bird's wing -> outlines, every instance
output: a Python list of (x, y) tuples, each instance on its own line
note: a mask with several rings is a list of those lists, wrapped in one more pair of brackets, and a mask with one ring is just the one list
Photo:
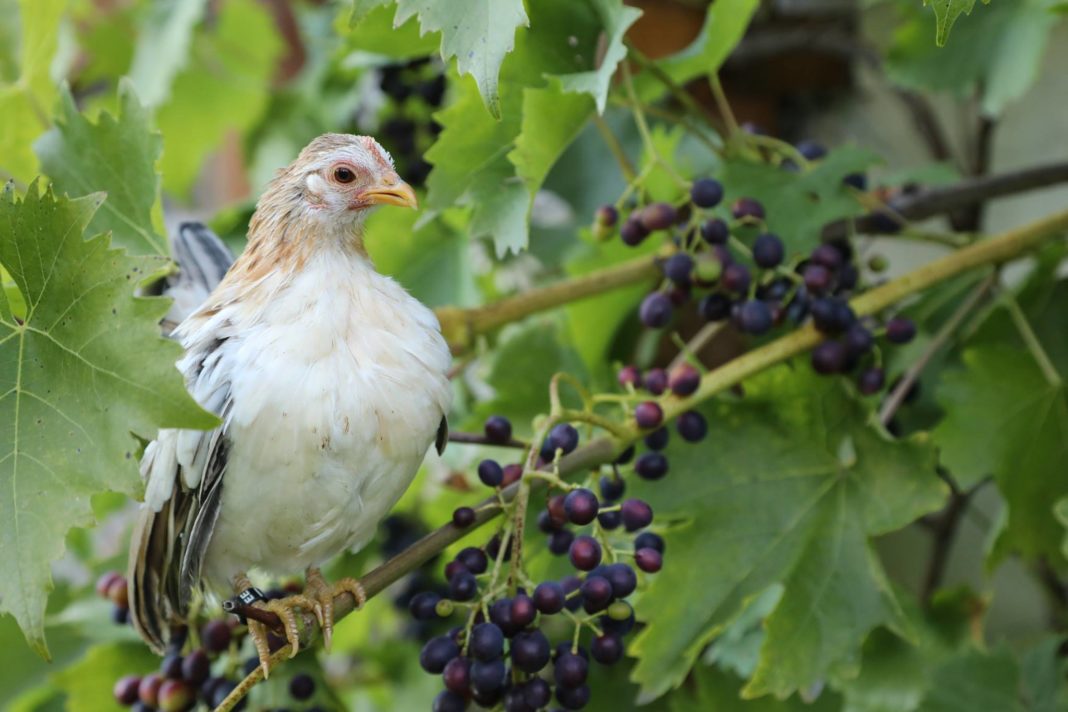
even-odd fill
[(167, 429), (147, 447), (141, 463), (141, 471), (146, 485), (145, 502), (132, 536), (128, 579), (131, 617), (136, 629), (157, 652), (164, 649), (174, 627), (181, 625), (200, 577), (202, 564), (218, 514), (229, 445), (225, 430), (230, 408), (230, 378), (223, 361), (228, 339), (222, 337), (211, 339), (193, 339), (194, 347), (179, 364), (192, 394), (202, 406), (220, 416), (224, 426), (208, 431)]

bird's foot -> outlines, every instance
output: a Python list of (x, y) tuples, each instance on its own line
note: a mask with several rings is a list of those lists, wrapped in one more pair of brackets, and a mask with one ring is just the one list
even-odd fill
[[(292, 594), (283, 598), (264, 601), (254, 601), (250, 606), (275, 614), (282, 623), (284, 635), (290, 647), (290, 657), (296, 656), (300, 648), (300, 631), (297, 620), (299, 610), (313, 613), (320, 621), (322, 616), (318, 601), (303, 594)], [(249, 617), (247, 622), (249, 633), (255, 647), (265, 679), (269, 676), (269, 658), (271, 654), (269, 636), (271, 629), (264, 623)], [(247, 578), (242, 576), (235, 580), (235, 587), (242, 591), (248, 589), (251, 585)]]
[(307, 570), (304, 596), (317, 601), (317, 617), (322, 631), (325, 650), (329, 650), (332, 643), (332, 637), (334, 622), (334, 599), (343, 593), (348, 593), (353, 597), (357, 609), (362, 607), (366, 603), (367, 597), (363, 587), (358, 580), (348, 577), (339, 580), (332, 585), (327, 582), (318, 568), (312, 567)]

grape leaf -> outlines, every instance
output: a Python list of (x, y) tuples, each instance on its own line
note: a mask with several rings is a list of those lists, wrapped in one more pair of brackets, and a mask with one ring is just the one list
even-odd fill
[(1063, 383), (1068, 375), (1068, 337), (1063, 327), (1063, 314), (1068, 305), (1068, 281), (1055, 279), (1060, 250), (1044, 254), (1040, 264), (1017, 297), (1019, 307), (1056, 373), (1045, 374), (1033, 354), (1028, 351), (1005, 307), (997, 310), (974, 336), (962, 356), (962, 368), (944, 371), (935, 398), (946, 414), (932, 434), (941, 449), (942, 462), (965, 488), (992, 474), (1007, 504), (1007, 516), (993, 553), (995, 557), (1013, 549), (1029, 556), (1060, 556), (1062, 530), (1053, 512), (1054, 503), (1068, 494), (1068, 474), (1063, 465), (1068, 449), (1068, 394)]
[(169, 100), (158, 109), (157, 121), (164, 138), (164, 152), (160, 164), (164, 186), (169, 191), (179, 194), (188, 193), (208, 153), (217, 148), (229, 132), (242, 133), (256, 122), (266, 108), (270, 97), (270, 83), (282, 45), (269, 10), (254, 0), (232, 0), (223, 4), (213, 27), (195, 35), (191, 55), (194, 59), (174, 80)]
[(70, 712), (97, 712), (116, 708), (116, 701), (112, 690), (116, 680), (127, 675), (144, 675), (159, 669), (158, 659), (141, 642), (114, 642), (95, 645), (88, 649), (84, 657), (55, 675), (55, 681), (59, 689), (66, 693), (66, 709)]
[(52, 178), (54, 189), (75, 196), (101, 191), (107, 193), (107, 199), (93, 217), (88, 229), (91, 234), (111, 231), (114, 245), (127, 248), (132, 254), (169, 254), (169, 246), (154, 225), (153, 210), (159, 210), (159, 178), (154, 168), (162, 150), (160, 136), (151, 129), (151, 117), (138, 101), (130, 84), (124, 81), (120, 87), (120, 112), (117, 118), (103, 112), (95, 125), (79, 112), (69, 91), (63, 90), (56, 125), (36, 142), (35, 148), (45, 172)]
[(766, 635), (755, 674), (745, 688), (746, 697), (772, 693), (781, 697), (833, 675), (856, 675), (860, 645), (873, 627), (884, 626), (905, 635), (908, 627), (868, 539), (900, 528), (944, 503), (944, 488), (935, 474), (935, 449), (921, 437), (893, 443), (869, 424), (870, 412), (847, 393), (845, 384), (816, 377), (806, 366), (796, 372), (780, 366), (747, 382), (744, 401), (714, 403), (704, 410), (711, 426), (708, 438), (697, 446), (673, 442), (669, 454), (672, 472), (654, 486), (635, 482), (635, 494), (651, 502), (658, 519), (684, 522), (664, 534), (672, 564), (657, 575), (637, 605), (638, 618), (648, 624), (632, 644), (630, 652), (640, 658), (633, 678), (642, 685), (643, 699), (651, 699), (680, 684), (702, 650), (756, 596), (774, 584), (783, 585), (782, 598), (765, 623)]
[(931, 686), (918, 708), (918, 712), (973, 712), (977, 710), (997, 710), (1001, 712), (1020, 712), (1023, 708), (1018, 699), (1019, 672), (1017, 664), (1010, 652), (1003, 650), (987, 653), (973, 650), (950, 659), (933, 671)]
[(793, 172), (768, 164), (737, 159), (726, 162), (722, 177), (728, 201), (741, 197), (755, 197), (766, 207), (768, 229), (781, 237), (789, 252), (809, 250), (819, 244), (821, 230), (827, 224), (838, 219), (863, 214), (864, 209), (853, 193), (842, 183), (842, 178), (851, 173), (863, 172), (878, 161), (876, 154), (864, 149), (846, 146), (832, 150), (807, 172)]
[(627, 50), (623, 43), (623, 37), (627, 30), (642, 14), (639, 9), (623, 6), (620, 0), (591, 0), (601, 19), (606, 40), (606, 48), (600, 66), (593, 70), (561, 75), (557, 77), (561, 87), (568, 92), (588, 93), (594, 99), (598, 112), (603, 115), (612, 78), (619, 64), (626, 56)]
[(969, 15), (974, 8), (975, 0), (924, 0), (924, 4), (932, 7), (936, 20), (936, 29), (935, 42), (938, 47), (944, 47), (950, 31), (961, 14)]
[[(440, 39), (438, 33), (421, 34), (417, 18), (411, 18), (405, 23), (393, 25), (394, 11), (388, 4), (393, 0), (386, 0), (382, 4), (367, 9), (367, 13), (351, 24), (348, 32), (345, 36), (346, 45), (352, 52), (348, 60), (354, 64), (370, 59), (367, 55), (380, 55), (397, 59), (408, 59), (430, 55), (438, 49)], [(381, 59), (374, 59), (375, 64)]]
[(352, 0), (352, 9), (349, 21), (351, 28), (360, 23), (363, 19), (373, 11), (381, 7), (391, 4), (395, 0)]
[(62, 554), (67, 530), (92, 523), (91, 495), (108, 489), (135, 494), (141, 489), (136, 464), (138, 441), (131, 433), (151, 438), (158, 427), (208, 428), (218, 421), (194, 403), (173, 364), (181, 354), (180, 346), (159, 336), (158, 323), (169, 307), (166, 300), (136, 298), (131, 294), (138, 281), (162, 262), (160, 258), (132, 257), (110, 248), (107, 235), (83, 241), (82, 234), (103, 198), (100, 194), (79, 199), (55, 198), (50, 190), (39, 196), (36, 181), (21, 200), (9, 186), (0, 200), (0, 261), (12, 277), (28, 306), (25, 320), (15, 320), (6, 298), (0, 300), (0, 459), (0, 571), (0, 609), (14, 615), (32, 648), (47, 657), (42, 617), (51, 585), (50, 564)]
[(21, 24), (20, 73), (19, 80), (8, 84), (0, 83), (0, 177), (4, 173), (23, 181), (29, 181), (35, 173), (36, 164), (31, 148), (34, 138), (47, 128), (47, 115), (56, 97), (56, 87), (49, 74), (50, 63), (57, 47), (60, 19), (67, 6), (66, 0), (20, 0), (18, 7)]
[(158, 106), (168, 97), (174, 76), (187, 64), (190, 43), (194, 26), (201, 20), (207, 0), (170, 0), (151, 4), (137, 35), (137, 42), (129, 73), (129, 77), (142, 101), (149, 106)]
[(743, 700), (740, 696), (744, 681), (728, 673), (706, 665), (698, 665), (692, 673), (693, 685), (677, 690), (667, 698), (671, 712), (708, 712), (712, 711), (751, 712), (832, 712), (842, 709), (841, 700), (831, 692), (825, 691), (811, 704), (796, 697), (784, 700), (769, 697), (753, 700)]
[(528, 25), (528, 21), (522, 0), (454, 0), (444, 3), (433, 0), (398, 0), (394, 24), (400, 26), (413, 16), (417, 16), (423, 33), (441, 32), (440, 55), (446, 60), (456, 57), (459, 74), (470, 74), (475, 80), (488, 110), (495, 118), (501, 115), (498, 88), (498, 75), (505, 56), (515, 47), (515, 28)]

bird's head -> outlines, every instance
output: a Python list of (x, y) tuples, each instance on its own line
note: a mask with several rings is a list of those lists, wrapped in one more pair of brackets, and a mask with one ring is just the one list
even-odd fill
[(411, 207), (417, 207), (417, 200), (412, 188), (398, 177), (389, 153), (371, 137), (346, 134), (325, 134), (315, 139), (302, 151), (293, 165), (303, 186), (303, 198), (311, 209), (324, 212), (333, 217), (343, 220), (355, 214), (363, 214), (369, 208), (383, 204)]

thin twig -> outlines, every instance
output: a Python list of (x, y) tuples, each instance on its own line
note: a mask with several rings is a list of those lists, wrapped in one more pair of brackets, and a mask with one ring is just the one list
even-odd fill
[(614, 133), (600, 114), (594, 113), (592, 118), (594, 124), (616, 161), (624, 177), (629, 184), (637, 179), (637, 173), (618, 138)]
[(450, 431), (448, 441), (463, 444), (473, 444), (500, 447), (523, 449), (528, 448), (528, 443), (515, 438), (511, 438), (505, 442), (501, 442), (490, 439), (484, 435), (476, 433)]
[(905, 400), (909, 392), (936, 353), (942, 349), (968, 316), (987, 295), (997, 280), (997, 273), (993, 272), (976, 285), (942, 326), (928, 344), (917, 360), (908, 368), (899, 382), (884, 402), (878, 417), (883, 426), (887, 426)]
[(1011, 294), (1005, 293), (1004, 303), (1016, 328), (1046, 380), (1051, 386), (1058, 387), (1062, 384), (1062, 378), (1045, 350), (1015, 298)]

